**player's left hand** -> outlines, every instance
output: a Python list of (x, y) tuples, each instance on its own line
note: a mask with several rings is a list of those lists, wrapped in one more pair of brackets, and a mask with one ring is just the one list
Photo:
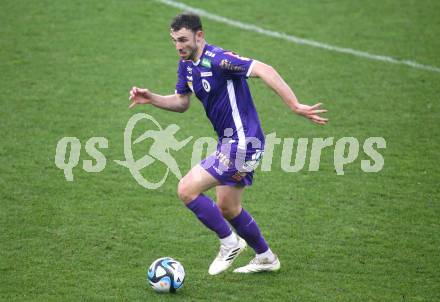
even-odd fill
[(328, 121), (328, 119), (322, 117), (319, 115), (328, 111), (319, 107), (323, 104), (322, 103), (318, 103), (312, 106), (303, 104), (298, 104), (296, 108), (293, 111), (298, 114), (301, 115), (306, 118), (313, 122), (318, 124), (325, 125)]

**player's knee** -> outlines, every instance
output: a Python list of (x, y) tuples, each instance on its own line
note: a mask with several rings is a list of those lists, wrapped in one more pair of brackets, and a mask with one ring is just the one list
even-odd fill
[(196, 198), (198, 194), (195, 194), (195, 193), (191, 191), (191, 188), (188, 182), (183, 178), (179, 181), (179, 182), (177, 190), (179, 198), (185, 203), (185, 205), (189, 203)]
[(231, 218), (231, 213), (230, 209), (229, 209), (225, 207), (219, 207), (220, 211), (221, 211), (222, 215), (225, 219), (230, 220)]
[(240, 212), (241, 208), (240, 206), (235, 206), (227, 205), (226, 203), (222, 203), (221, 200), (219, 203), (218, 201), (218, 206), (221, 212), (223, 217), (228, 220), (230, 220), (237, 216)]

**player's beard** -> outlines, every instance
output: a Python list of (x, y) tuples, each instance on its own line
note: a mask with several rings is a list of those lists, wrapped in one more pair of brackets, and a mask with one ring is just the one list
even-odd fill
[(192, 60), (197, 52), (197, 48), (195, 49), (191, 47), (188, 47), (179, 52), (179, 56), (184, 60)]
[(194, 47), (190, 49), (190, 52), (187, 58), (187, 60), (192, 60), (194, 61), (195, 56), (196, 56), (198, 49), (197, 45), (194, 46)]

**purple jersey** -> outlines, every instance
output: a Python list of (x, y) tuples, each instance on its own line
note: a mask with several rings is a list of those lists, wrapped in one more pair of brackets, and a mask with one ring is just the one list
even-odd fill
[[(211, 122), (221, 143), (224, 137), (228, 137), (228, 142), (236, 144), (239, 149), (264, 149), (264, 136), (256, 110), (246, 80), (249, 76), (255, 62), (251, 59), (241, 57), (231, 52), (213, 45), (206, 44), (199, 61), (181, 60), (178, 67), (178, 80), (176, 86), (176, 94), (187, 94), (193, 92), (203, 104), (207, 116)], [(262, 145), (247, 146), (250, 140), (255, 142), (255, 137)]]

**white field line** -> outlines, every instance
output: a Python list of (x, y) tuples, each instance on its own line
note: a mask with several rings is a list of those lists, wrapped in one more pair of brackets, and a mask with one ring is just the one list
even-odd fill
[(436, 72), (440, 72), (440, 68), (433, 66), (421, 64), (417, 62), (408, 60), (400, 60), (387, 56), (374, 54), (349, 48), (340, 47), (327, 44), (312, 40), (300, 38), (295, 36), (284, 33), (269, 30), (253, 25), (230, 19), (217, 15), (213, 14), (201, 9), (189, 6), (183, 3), (169, 0), (155, 0), (165, 5), (172, 6), (187, 11), (193, 12), (201, 16), (215, 21), (246, 30), (281, 39), (292, 42), (297, 44), (301, 44), (324, 49), (335, 52), (343, 53), (378, 61), (409, 66), (410, 67)]

